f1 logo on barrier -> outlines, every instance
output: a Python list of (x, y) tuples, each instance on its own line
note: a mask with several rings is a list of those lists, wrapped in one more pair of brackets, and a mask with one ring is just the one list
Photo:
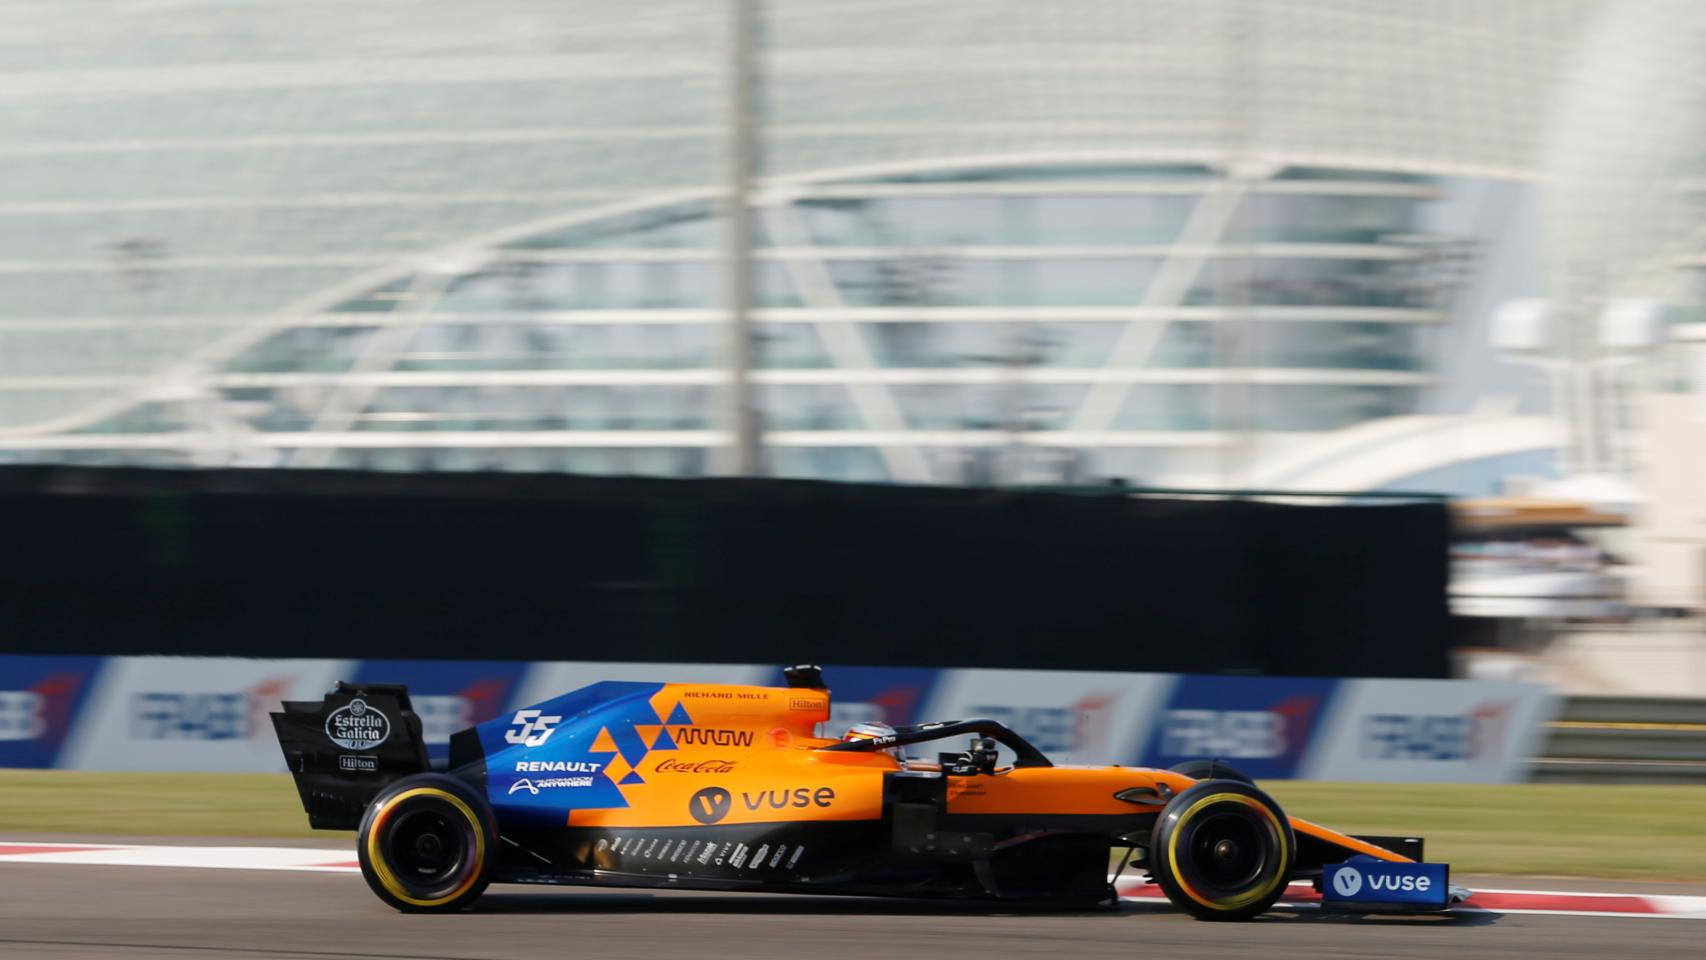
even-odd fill
[(46, 732), (47, 726), (44, 714), (45, 698), (32, 690), (0, 690), (0, 741), (28, 741), (36, 739)]
[(1393, 713), (1370, 714), (1364, 717), (1362, 757), (1377, 760), (1472, 761), (1500, 756), (1508, 718), (1513, 703), (1506, 701), (1481, 704), (1463, 714), (1414, 715)]
[(554, 715), (544, 715), (538, 710), (521, 710), (516, 712), (512, 721), (512, 729), (505, 731), (504, 738), (508, 743), (533, 747), (542, 745), (548, 741), (562, 717)]
[(1149, 766), (1164, 767), (1195, 758), (1220, 758), (1232, 761), (1244, 772), (1256, 778), (1295, 778), (1339, 683), (1331, 679), (1228, 676), (1181, 676), (1159, 716), (1141, 761)]

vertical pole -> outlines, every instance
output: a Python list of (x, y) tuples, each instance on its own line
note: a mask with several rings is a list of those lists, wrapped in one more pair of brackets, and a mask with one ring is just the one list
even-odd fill
[(725, 385), (721, 425), (726, 435), (718, 472), (729, 476), (750, 476), (758, 473), (758, 422), (752, 403), (750, 377), (752, 342), (750, 315), (752, 296), (752, 220), (750, 193), (755, 154), (756, 87), (758, 79), (754, 61), (758, 0), (729, 0), (727, 51), (727, 112), (722, 252), (724, 304), (727, 314), (725, 326)]
[(1598, 395), (1594, 363), (1597, 346), (1592, 333), (1592, 319), (1597, 313), (1596, 304), (1590, 306), (1585, 298), (1573, 298), (1572, 306), (1564, 312), (1568, 339), (1568, 374), (1573, 407), (1571, 411), (1574, 448), (1573, 472), (1587, 475), (1598, 474), (1602, 469), (1599, 416), (1597, 407)]
[(1257, 439), (1255, 413), (1258, 392), (1252, 373), (1257, 364), (1255, 336), (1255, 288), (1257, 269), (1254, 247), (1260, 194), (1253, 188), (1273, 173), (1255, 159), (1255, 101), (1259, 92), (1258, 59), (1261, 42), (1260, 3), (1249, 0), (1222, 0), (1222, 130), (1223, 166), (1216, 189), (1230, 192), (1238, 206), (1233, 211), (1218, 242), (1239, 247), (1235, 254), (1214, 260), (1216, 305), (1222, 308), (1222, 319), (1215, 322), (1215, 362), (1223, 376), (1214, 388), (1215, 427), (1228, 441), (1219, 450), (1220, 487), (1227, 489), (1241, 485), (1253, 462)]
[(1545, 373), (1548, 380), (1549, 400), (1549, 411), (1565, 428), (1560, 438), (1557, 454), (1560, 475), (1569, 476), (1579, 472), (1579, 459), (1576, 446), (1579, 427), (1576, 421), (1571, 372), (1568, 361), (1558, 357), (1533, 360)]

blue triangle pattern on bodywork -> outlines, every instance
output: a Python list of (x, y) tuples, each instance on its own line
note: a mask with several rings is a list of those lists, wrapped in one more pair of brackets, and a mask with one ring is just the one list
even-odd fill
[(674, 725), (692, 725), (693, 722), (682, 704), (677, 703), (666, 721), (667, 724)]
[(631, 771), (619, 781), (620, 785), (639, 784), (644, 784), (644, 780), (637, 771)]
[(674, 750), (678, 749), (677, 745), (666, 728), (660, 730), (658, 735), (652, 745), (652, 750)]

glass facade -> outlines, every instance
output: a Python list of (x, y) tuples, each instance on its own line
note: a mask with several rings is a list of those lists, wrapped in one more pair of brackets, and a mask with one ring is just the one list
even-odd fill
[[(1431, 377), (1429, 331), (1440, 322), (1438, 265), (1414, 234), (1433, 187), (1417, 177), (1366, 170), (1281, 169), (1247, 182), (1225, 217), (1203, 217), (1204, 204), (1223, 202), (1224, 177), (1206, 166), (1037, 164), (801, 180), (757, 209), (754, 266), (754, 382), (770, 474), (845, 480), (1073, 482), (1166, 473), (1170, 457), (1272, 436), (1316, 433), (1414, 410)], [(65, 432), (68, 443), (4, 453), (11, 460), (172, 463), (243, 452), (239, 462), (394, 470), (498, 470), (691, 475), (705, 472), (722, 437), (716, 415), (722, 371), (717, 213), (706, 199), (683, 199), (597, 212), (460, 254), (451, 268), (394, 272), (262, 331), (209, 362), (182, 396), (130, 404)], [(186, 438), (221, 436), (211, 453)]]
[[(1125, 478), (1172, 485), (1228, 483), (1263, 459), (1364, 419), (1414, 411), (1436, 375), (1474, 377), (1429, 367), (1450, 273), (1433, 232), (1499, 231), (1431, 198), (1466, 180), (1533, 180), (1552, 149), (1545, 123), (1605, 0), (1527, 0), (1442, 6), (1403, 0), (1308, 0), (1272, 16), (1260, 0), (988, 0), (974, 4), (792, 0), (758, 5), (755, 135), (754, 394), (764, 418), (766, 470), (782, 475), (935, 482)], [(8, 0), (0, 73), (0, 461), (702, 473), (723, 432), (715, 419), (723, 348), (717, 204), (730, 108), (724, 3), (531, 0), (199, 4), (192, 19), (134, 0)]]

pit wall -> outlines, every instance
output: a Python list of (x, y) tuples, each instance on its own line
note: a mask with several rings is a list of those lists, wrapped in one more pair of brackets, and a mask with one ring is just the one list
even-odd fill
[[(1485, 681), (1300, 678), (1133, 673), (827, 666), (824, 672), (833, 693), (832, 736), (854, 721), (881, 720), (898, 725), (943, 719), (990, 717), (1005, 722), (1058, 762), (1169, 765), (1200, 756), (1225, 759), (1256, 778), (1423, 782), (1523, 781), (1559, 703), (1547, 688), (1531, 684)], [(338, 680), (406, 683), (434, 757), (442, 757), (451, 732), (600, 680), (783, 684), (775, 666), (641, 663), (257, 659), (221, 658), (0, 656), (0, 766), (93, 770), (279, 771), (285, 768), (267, 716), (284, 699), (316, 700)]]

